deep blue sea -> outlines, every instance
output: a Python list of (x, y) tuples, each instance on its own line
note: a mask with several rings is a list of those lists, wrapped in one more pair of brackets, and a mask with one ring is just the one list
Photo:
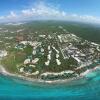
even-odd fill
[(44, 83), (30, 82), (16, 78), (14, 78), (6, 76), (0, 75), (0, 100), (100, 100), (100, 70), (97, 70), (87, 75), (86, 78), (81, 79), (72, 81), (72, 82), (67, 83), (51, 84)]

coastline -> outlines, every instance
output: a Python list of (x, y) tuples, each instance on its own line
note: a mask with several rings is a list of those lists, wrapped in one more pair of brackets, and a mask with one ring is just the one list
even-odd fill
[(20, 75), (11, 73), (7, 71), (6, 70), (1, 64), (0, 67), (0, 73), (6, 76), (8, 75), (9, 76), (22, 79), (22, 80), (31, 81), (29, 82), (34, 82), (47, 83), (51, 84), (54, 83), (63, 83), (67, 82), (67, 83), (72, 81), (75, 80), (81, 79), (85, 77), (88, 73), (92, 73), (90, 72), (97, 70), (95, 69), (100, 69), (100, 65), (99, 65), (92, 69), (86, 71), (82, 73), (81, 74), (79, 77), (69, 78), (70, 79), (59, 80), (47, 81), (40, 79), (35, 79), (27, 77)]
[(59, 80), (47, 81), (40, 79), (35, 79), (27, 77), (21, 75), (10, 73), (7, 71), (6, 70), (1, 64), (0, 66), (0, 73), (6, 76), (8, 75), (9, 76), (18, 78), (28, 81), (34, 82), (38, 82), (42, 83), (40, 82), (45, 83), (51, 83), (49, 84), (56, 83), (61, 83), (68, 82), (78, 79), (83, 78), (81, 77), (77, 77), (63, 80)]

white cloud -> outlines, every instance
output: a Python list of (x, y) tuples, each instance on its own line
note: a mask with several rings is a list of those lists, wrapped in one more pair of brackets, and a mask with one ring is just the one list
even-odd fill
[[(61, 12), (58, 10), (54, 9), (51, 7), (49, 7), (42, 3), (39, 4), (33, 8), (24, 10), (22, 10), (22, 14), (25, 16), (26, 16), (30, 17), (29, 16), (31, 17), (34, 16), (32, 17), (37, 16), (44, 17), (42, 16), (47, 17), (49, 16), (50, 17), (57, 16), (57, 17), (61, 15)], [(64, 15), (64, 12), (63, 13)]]
[(33, 15), (31, 10), (29, 9), (25, 10), (22, 10), (23, 17), (24, 16), (32, 16)]
[(13, 11), (12, 10), (8, 16), (1, 16), (0, 18), (0, 22), (1, 20), (4, 21), (2, 20), (7, 21), (16, 21), (27, 20), (28, 18), (28, 20), (32, 19), (30, 20), (34, 19), (32, 20), (37, 19), (50, 19), (59, 20), (63, 20), (78, 21), (87, 22), (100, 23), (100, 19), (98, 16), (98, 18), (94, 16), (86, 15), (69, 14), (67, 12), (63, 11), (60, 10), (56, 8), (46, 4), (42, 2), (38, 3), (40, 4), (35, 4), (34, 7), (32, 7), (28, 9), (24, 9), (20, 11), (18, 12), (20, 13), (17, 13)]
[(11, 11), (9, 15), (7, 16), (6, 17), (6, 18), (11, 19), (16, 19), (17, 17), (16, 13), (12, 11)]

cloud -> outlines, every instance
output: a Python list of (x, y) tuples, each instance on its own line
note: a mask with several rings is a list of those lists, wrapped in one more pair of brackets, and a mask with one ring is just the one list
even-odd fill
[(33, 14), (31, 10), (29, 9), (25, 10), (22, 10), (22, 11), (23, 16), (30, 17), (28, 16), (33, 16)]
[(33, 16), (47, 17), (53, 17), (57, 16), (55, 17), (61, 16), (61, 12), (60, 11), (55, 9), (51, 7), (46, 6), (44, 3), (40, 3), (40, 4), (34, 6), (36, 7), (32, 7), (31, 9), (22, 10), (22, 11), (23, 16), (33, 17), (31, 16), (35, 17)]
[(70, 14), (69, 14), (66, 12), (59, 9), (55, 7), (53, 7), (50, 5), (43, 3), (45, 2), (39, 2), (41, 3), (37, 3), (32, 7), (28, 9), (24, 9), (20, 11), (17, 13), (13, 11), (10, 11), (10, 14), (6, 16), (0, 16), (0, 21), (15, 21), (30, 20), (46, 19), (50, 20), (48, 19), (55, 20), (61, 20), (76, 21), (87, 22), (100, 23), (100, 18), (98, 17), (87, 15)]
[(16, 13), (12, 11), (11, 11), (9, 15), (5, 17), (8, 19), (16, 19), (17, 17)]

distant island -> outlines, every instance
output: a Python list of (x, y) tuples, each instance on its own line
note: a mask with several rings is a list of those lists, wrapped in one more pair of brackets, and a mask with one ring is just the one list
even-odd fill
[[(88, 40), (82, 38), (69, 31), (61, 25), (53, 26), (52, 24), (52, 27), (48, 25), (48, 26), (43, 29), (35, 27), (35, 23), (33, 27), (32, 23), (28, 23), (28, 26), (25, 22), (24, 24), (8, 24), (1, 26), (0, 30), (0, 34), (2, 37), (0, 40), (1, 47), (0, 48), (0, 63), (7, 72), (17, 75), (32, 79), (39, 79), (44, 81), (48, 81), (63, 80), (77, 78), (83, 76), (91, 70), (95, 68), (96, 66), (100, 65), (100, 44), (92, 42)], [(37, 27), (41, 27), (42, 23), (41, 25)]]

